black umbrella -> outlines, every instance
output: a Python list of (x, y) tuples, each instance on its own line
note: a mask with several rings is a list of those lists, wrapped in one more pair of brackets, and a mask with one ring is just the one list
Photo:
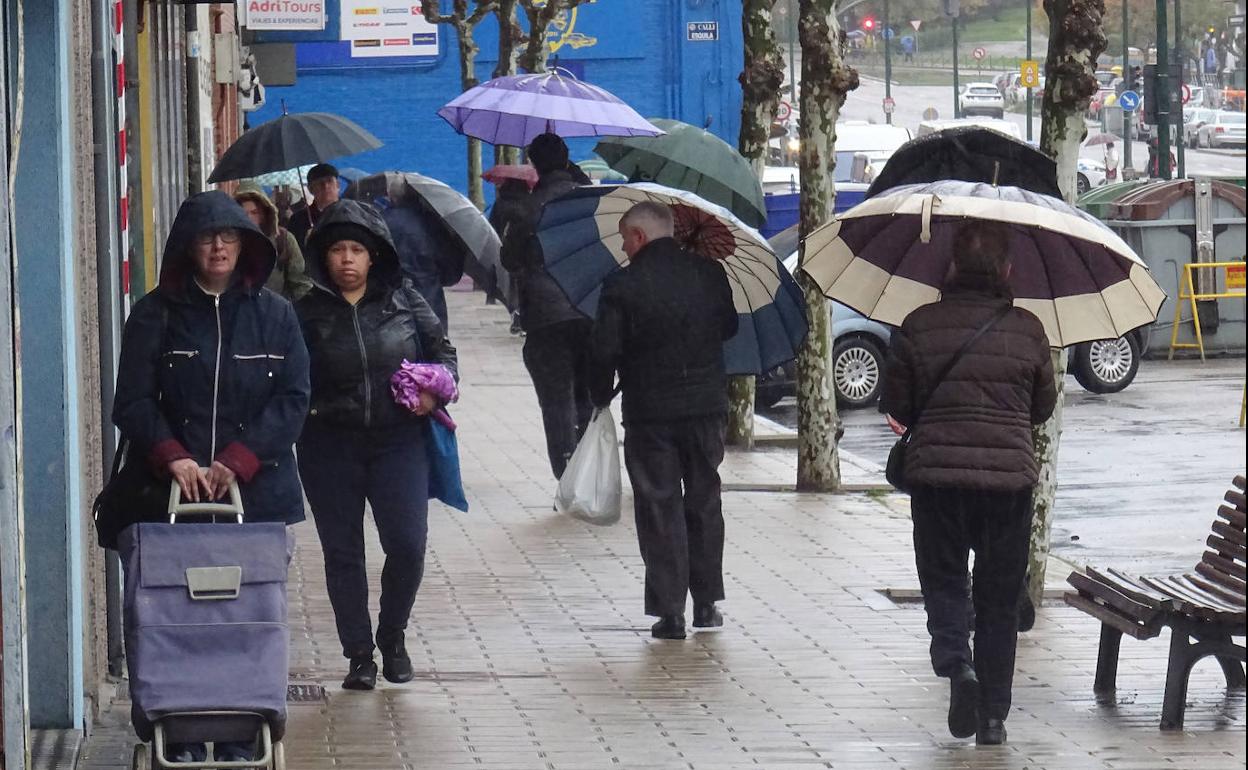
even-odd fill
[(500, 261), (500, 240), (484, 214), (467, 198), (441, 181), (420, 174), (407, 172), (385, 172), (364, 177), (351, 184), (346, 191), (346, 196), (370, 202), (386, 197), (391, 205), (416, 207), (442, 226), (446, 235), (463, 249), (463, 270), (489, 295), (507, 303), (510, 277)]
[(261, 174), (313, 164), (378, 148), (383, 144), (373, 135), (352, 121), (334, 114), (312, 113), (287, 114), (247, 131), (226, 151), (208, 179), (210, 183), (254, 177)]
[(871, 198), (887, 190), (903, 185), (928, 183), (943, 180), (956, 180), (1014, 187), (1057, 198), (1063, 197), (1058, 185), (1055, 162), (1036, 148), (998, 131), (976, 126), (965, 126), (946, 129), (914, 139), (898, 148), (868, 189), (866, 197)]

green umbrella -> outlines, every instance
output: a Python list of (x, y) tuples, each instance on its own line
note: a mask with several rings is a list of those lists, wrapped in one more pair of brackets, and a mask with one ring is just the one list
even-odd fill
[(707, 131), (683, 122), (665, 119), (651, 119), (652, 123), (666, 133), (655, 137), (611, 137), (598, 143), (594, 150), (614, 169), (628, 176), (631, 180), (652, 182), (694, 193), (709, 201), (722, 205), (748, 224), (758, 227), (766, 222), (766, 209), (761, 185), (749, 162), (730, 145)]
[(613, 169), (603, 160), (597, 157), (590, 158), (579, 162), (577, 164), (585, 174), (592, 178), (605, 182), (624, 182), (628, 181), (628, 177)]

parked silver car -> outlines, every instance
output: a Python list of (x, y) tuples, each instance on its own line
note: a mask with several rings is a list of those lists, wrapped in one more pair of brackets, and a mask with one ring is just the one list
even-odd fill
[[(832, 363), (834, 383), (840, 405), (845, 408), (866, 408), (878, 400), (882, 381), (884, 360), (891, 334), (889, 327), (866, 317), (841, 303), (828, 300), (834, 343)], [(756, 404), (763, 408), (769, 407), (795, 392), (795, 365), (790, 363), (758, 378), (756, 392)], [(796, 272), (798, 257), (798, 226), (794, 225), (768, 240), (778, 255), (788, 255), (783, 258), (784, 266), (792, 273)]]
[(1005, 105), (1004, 99), (999, 89), (991, 83), (974, 82), (964, 85), (959, 91), (959, 103), (961, 115), (990, 115), (999, 119), (1004, 117)]

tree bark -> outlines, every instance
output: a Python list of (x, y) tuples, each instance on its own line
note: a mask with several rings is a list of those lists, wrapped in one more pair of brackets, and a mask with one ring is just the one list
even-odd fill
[[(1059, 185), (1067, 202), (1073, 203), (1076, 193), (1076, 166), (1086, 127), (1083, 116), (1097, 88), (1095, 74), (1097, 57), (1108, 47), (1103, 24), (1104, 0), (1045, 0), (1044, 7), (1049, 19), (1049, 39), (1046, 63), (1046, 86), (1042, 107), (1041, 150), (1056, 161)], [(1058, 397), (1057, 407), (1049, 420), (1033, 430), (1034, 449), (1040, 470), (1035, 494), (1034, 513), (1029, 552), (1028, 592), (1035, 606), (1039, 607), (1043, 592), (1057, 486), (1057, 459), (1061, 436), (1064, 395), (1065, 351), (1054, 350), (1053, 357)]]
[[(499, 40), (498, 63), (492, 75), (495, 78), (517, 75), (520, 45), (525, 42), (525, 35), (516, 20), (518, 0), (497, 0), (497, 7), (495, 11), (499, 27)], [(504, 145), (495, 145), (494, 162), (499, 165), (519, 163), (519, 148)]]
[[(431, 1), (422, 3), (422, 13), (429, 23), (449, 25), (456, 31), (462, 88), (465, 92), (480, 83), (475, 74), (475, 59), (480, 50), (473, 37), (476, 26), (488, 15), (497, 9), (497, 0), (476, 0), (474, 9), (469, 13), (469, 0), (453, 0), (451, 14), (440, 13), (440, 3)], [(479, 209), (484, 210), (485, 204), (482, 175), (482, 153), (480, 140), (468, 136), (467, 143), (467, 178), (468, 196)]]
[(560, 12), (569, 11), (590, 0), (548, 0), (543, 4), (538, 4), (539, 0), (518, 0), (528, 20), (529, 30), (525, 40), (525, 49), (519, 60), (519, 66), (530, 73), (545, 72), (549, 55), (549, 46), (547, 38), (547, 32), (551, 23), (557, 18)]
[[(784, 77), (784, 59), (777, 44), (772, 22), (772, 6), (776, 0), (744, 0), (743, 11), (744, 68), (739, 77), (743, 98), (738, 150), (750, 162), (761, 180), (766, 160), (771, 126), (775, 119)], [(754, 376), (737, 376), (730, 379), (729, 388), (730, 406), (727, 435), (728, 443), (750, 449), (754, 443), (754, 413), (756, 381)]]
[[(805, 239), (831, 217), (835, 195), (832, 172), (835, 166), (836, 122), (848, 92), (859, 87), (858, 73), (844, 62), (845, 36), (834, 14), (834, 0), (799, 0), (799, 37), (802, 53), (801, 107), (799, 168), (801, 177), (800, 234), (802, 239), (801, 262), (805, 261)], [(826, 299), (816, 284), (800, 270), (798, 278), (806, 301), (809, 333), (797, 359), (798, 443), (797, 488), (802, 491), (835, 491), (840, 485), (838, 444), (840, 423), (831, 375), (831, 324)]]

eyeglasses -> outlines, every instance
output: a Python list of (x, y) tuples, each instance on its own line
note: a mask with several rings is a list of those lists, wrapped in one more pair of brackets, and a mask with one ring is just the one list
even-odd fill
[(239, 230), (235, 228), (224, 228), (220, 229), (204, 231), (197, 234), (194, 239), (196, 244), (202, 246), (206, 246), (211, 245), (218, 237), (222, 243), (229, 244), (237, 243), (241, 238), (241, 234)]

